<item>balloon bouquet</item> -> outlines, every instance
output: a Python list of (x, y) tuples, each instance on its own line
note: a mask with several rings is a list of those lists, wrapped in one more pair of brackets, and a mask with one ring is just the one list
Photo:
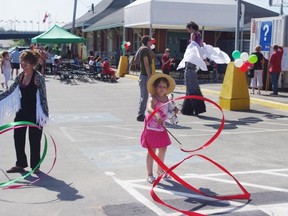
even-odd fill
[[(126, 51), (128, 51), (131, 44), (128, 40), (127, 42), (125, 41), (124, 40), (121, 46), (123, 53)], [(152, 38), (151, 37), (152, 44), (150, 48), (153, 49), (155, 48), (156, 39)]]
[(258, 61), (258, 59), (257, 55), (253, 54), (249, 56), (247, 52), (245, 52), (241, 53), (240, 51), (236, 50), (234, 52), (233, 50), (232, 57), (233, 57), (235, 61), (234, 62), (235, 67), (240, 68), (240, 71), (244, 72), (248, 71), (249, 67), (254, 66), (252, 65)]
[(128, 40), (128, 42), (124, 41), (123, 42), (121, 46), (123, 53), (125, 53), (125, 51), (128, 51), (131, 44)]

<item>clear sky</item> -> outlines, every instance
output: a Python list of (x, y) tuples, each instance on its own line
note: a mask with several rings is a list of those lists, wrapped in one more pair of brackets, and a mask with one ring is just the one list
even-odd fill
[[(4, 27), (7, 31), (8, 29), (17, 30), (24, 30), (45, 31), (52, 27), (55, 23), (60, 25), (60, 26), (72, 21), (73, 15), (74, 4), (74, 0), (2, 0), (1, 8), (0, 13), (0, 27)], [(102, 0), (77, 0), (77, 7), (76, 18), (80, 17), (88, 11), (91, 7), (92, 3), (97, 6), (96, 4)], [(280, 9), (279, 7), (269, 7), (268, 0), (247, 0), (247, 2), (253, 3), (259, 6), (272, 9), (279, 13)], [(44, 24), (43, 19), (46, 12), (51, 15)], [(288, 8), (285, 8), (285, 14), (288, 14)], [(287, 0), (284, 1), (288, 2)]]
[[(73, 18), (74, 0), (1, 0), (3, 1), (0, 8), (0, 27), (4, 27), (5, 29), (28, 30), (33, 30), (37, 31), (38, 29), (41, 31), (46, 30), (50, 27), (52, 27), (55, 23), (61, 25), (71, 22)], [(77, 5), (76, 18), (80, 17), (88, 11), (91, 7), (92, 3), (97, 4), (100, 0), (77, 0)], [(43, 23), (43, 20), (45, 13), (51, 14), (45, 23)]]

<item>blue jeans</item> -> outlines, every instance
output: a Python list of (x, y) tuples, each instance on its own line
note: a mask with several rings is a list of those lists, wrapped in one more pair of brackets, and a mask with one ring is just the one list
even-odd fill
[(278, 93), (278, 82), (280, 74), (281, 73), (272, 72), (271, 71), (270, 76), (272, 87), (272, 89), (273, 93), (277, 95)]
[(145, 113), (146, 107), (147, 105), (148, 95), (149, 97), (147, 87), (148, 76), (147, 76), (140, 74), (139, 79), (140, 95), (139, 108), (138, 115), (144, 115)]

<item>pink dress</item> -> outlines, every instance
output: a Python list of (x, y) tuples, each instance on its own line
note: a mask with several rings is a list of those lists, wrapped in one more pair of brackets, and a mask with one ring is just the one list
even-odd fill
[[(154, 117), (152, 117), (146, 125), (143, 132), (142, 133), (140, 141), (143, 148), (147, 148), (147, 144), (153, 148), (160, 148), (165, 147), (171, 144), (171, 141), (169, 136), (167, 132), (163, 126), (158, 124), (158, 123)], [(158, 113), (161, 118), (163, 122), (165, 122), (167, 115), (168, 111), (169, 103), (163, 106), (163, 102), (158, 101), (154, 108), (154, 110), (161, 106), (157, 113)], [(145, 121), (145, 123), (148, 118), (149, 114), (146, 114)]]

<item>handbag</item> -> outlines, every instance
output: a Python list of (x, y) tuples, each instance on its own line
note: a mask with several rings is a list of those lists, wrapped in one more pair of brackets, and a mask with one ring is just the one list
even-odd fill
[(254, 68), (249, 68), (251, 69), (248, 69), (247, 75), (249, 78), (253, 78), (254, 76)]

